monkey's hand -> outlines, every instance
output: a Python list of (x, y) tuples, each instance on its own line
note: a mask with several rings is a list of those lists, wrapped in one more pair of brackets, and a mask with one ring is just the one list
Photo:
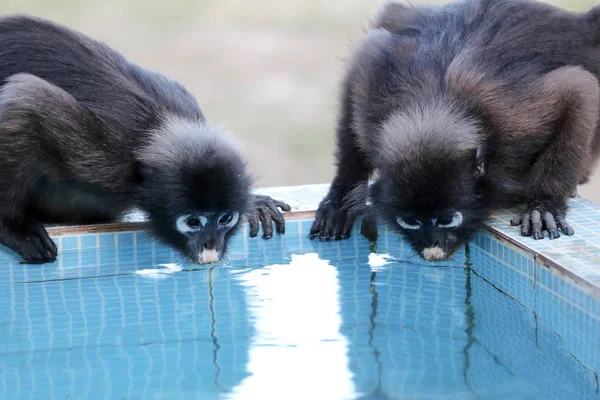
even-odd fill
[(315, 219), (310, 231), (310, 239), (318, 238), (322, 241), (340, 240), (349, 238), (355, 221), (356, 216), (347, 212), (342, 206), (341, 202), (338, 202), (326, 197), (321, 203), (318, 208)]
[(49, 236), (42, 223), (34, 219), (25, 217), (15, 220), (8, 220), (4, 219), (0, 221), (0, 242), (20, 254), (23, 258), (23, 264), (41, 264), (55, 261), (58, 253), (56, 245)]
[(263, 239), (271, 239), (273, 235), (273, 222), (275, 222), (277, 232), (281, 234), (285, 234), (285, 220), (283, 215), (278, 208), (286, 212), (291, 211), (291, 207), (287, 204), (281, 201), (275, 200), (268, 196), (260, 195), (254, 195), (253, 204), (250, 210), (246, 216), (250, 227), (250, 236), (255, 238), (258, 234), (261, 223), (262, 224), (263, 230)]
[(546, 207), (538, 204), (536, 205), (529, 205), (525, 213), (515, 217), (511, 220), (511, 225), (516, 226), (521, 225), (521, 236), (533, 236), (534, 240), (544, 239), (545, 236), (543, 230), (547, 230), (550, 240), (555, 239), (560, 237), (559, 229), (569, 236), (573, 235), (575, 232), (568, 224), (565, 217), (566, 211), (562, 209), (551, 207)]

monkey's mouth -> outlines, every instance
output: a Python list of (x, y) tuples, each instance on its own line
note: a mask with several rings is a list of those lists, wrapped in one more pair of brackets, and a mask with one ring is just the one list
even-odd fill
[(206, 264), (215, 263), (219, 261), (220, 257), (220, 255), (218, 251), (214, 249), (204, 249), (199, 255), (199, 262), (202, 264)]
[(458, 247), (448, 250), (442, 248), (438, 246), (434, 246), (423, 249), (420, 255), (424, 260), (429, 262), (436, 261), (445, 261), (451, 258), (454, 254), (458, 248)]
[(220, 261), (221, 256), (220, 252), (215, 249), (206, 249), (201, 252), (197, 254), (191, 255), (190, 256), (191, 261), (195, 263), (203, 265), (207, 264), (211, 264)]

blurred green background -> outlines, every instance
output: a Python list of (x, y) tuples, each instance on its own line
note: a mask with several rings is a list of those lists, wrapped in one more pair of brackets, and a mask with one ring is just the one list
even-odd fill
[[(0, 0), (0, 10), (4, 13), (27, 13), (56, 20), (105, 42), (124, 54), (132, 61), (162, 72), (181, 82), (196, 96), (208, 120), (224, 123), (243, 144), (249, 164), (257, 178), (257, 186), (291, 185), (329, 182), (333, 174), (334, 129), (336, 120), (339, 80), (352, 43), (362, 35), (368, 18), (381, 2), (376, 0), (137, 0)], [(580, 188), (580, 194), (600, 204), (600, 170), (591, 183)], [(597, 2), (590, 0), (552, 0), (548, 2), (573, 10), (585, 10)]]

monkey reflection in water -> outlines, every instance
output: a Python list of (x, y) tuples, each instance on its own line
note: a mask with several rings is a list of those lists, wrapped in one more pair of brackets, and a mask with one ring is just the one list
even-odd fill
[(229, 240), (239, 229), (244, 215), (250, 224), (250, 236), (257, 236), (261, 223), (265, 240), (273, 235), (273, 222), (281, 235), (285, 229), (282, 211), (291, 211), (288, 205), (269, 197), (251, 194), (252, 178), (234, 141), (220, 128), (208, 124), (195, 99), (184, 87), (160, 74), (135, 65), (104, 44), (50, 21), (26, 16), (8, 16), (0, 18), (0, 169), (0, 242), (20, 254), (26, 263), (46, 263), (56, 260), (57, 249), (44, 227), (43, 223), (70, 224), (105, 223), (118, 220), (124, 213), (135, 207), (147, 213), (151, 232), (160, 240), (178, 250), (194, 263), (218, 262), (226, 253)]
[[(377, 239), (376, 222), (388, 224), (405, 238), (423, 259), (433, 261), (448, 259), (483, 226), (495, 210), (525, 206), (510, 224), (520, 227), (521, 234), (537, 240), (575, 234), (566, 219), (568, 198), (576, 193), (577, 186), (587, 181), (597, 160), (600, 146), (598, 74), (600, 70), (600, 6), (583, 13), (568, 12), (543, 2), (524, 0), (469, 0), (450, 4), (413, 6), (398, 2), (386, 2), (371, 19), (371, 28), (355, 49), (343, 81), (337, 135), (337, 171), (329, 191), (320, 204), (310, 235), (321, 240), (338, 240), (348, 238), (355, 219), (362, 215), (362, 234), (373, 241)], [(366, 184), (375, 173), (377, 177), (371, 189)]]

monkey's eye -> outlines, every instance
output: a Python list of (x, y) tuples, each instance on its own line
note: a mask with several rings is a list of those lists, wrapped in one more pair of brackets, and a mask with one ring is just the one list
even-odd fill
[(233, 219), (233, 216), (229, 214), (224, 214), (226, 215), (221, 216), (219, 220), (219, 224), (224, 225), (230, 224)]
[(396, 219), (398, 224), (403, 228), (409, 230), (416, 230), (420, 229), (421, 225), (421, 222), (411, 218), (402, 219), (399, 215)]
[(447, 225), (451, 223), (453, 218), (453, 215), (445, 215), (441, 217), (440, 216), (437, 220), (437, 223), (441, 225)]
[(207, 218), (200, 215), (184, 215), (177, 218), (176, 223), (176, 227), (179, 232), (183, 234), (192, 233), (201, 230), (205, 226), (207, 222)]
[(186, 222), (187, 222), (187, 225), (192, 228), (198, 228), (202, 226), (200, 219), (196, 217), (189, 217)]
[(462, 213), (458, 212), (456, 212), (450, 215), (445, 215), (439, 218), (438, 217), (437, 223), (440, 228), (448, 229), (453, 228), (459, 227), (462, 223), (463, 222), (463, 218)]
[(223, 228), (230, 227), (236, 224), (239, 218), (239, 213), (237, 212), (231, 212), (233, 213), (228, 213), (224, 214), (219, 217), (218, 222), (219, 226)]

